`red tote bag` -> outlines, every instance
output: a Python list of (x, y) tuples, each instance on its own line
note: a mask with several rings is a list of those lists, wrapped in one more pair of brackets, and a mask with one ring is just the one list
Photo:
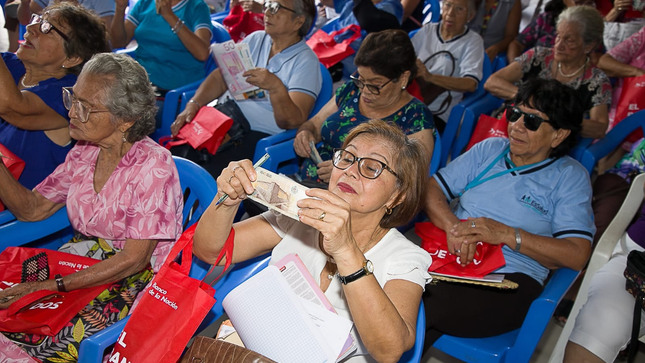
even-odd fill
[[(616, 107), (616, 111), (614, 119), (614, 124), (618, 123), (628, 116), (641, 110), (645, 110), (645, 75), (637, 77), (629, 77), (623, 78), (623, 84), (619, 100)], [(628, 142), (634, 142), (643, 137), (641, 128), (639, 128), (630, 134), (626, 139)]]
[(480, 115), (470, 140), (466, 148), (466, 151), (470, 149), (475, 144), (488, 138), (495, 137), (501, 137), (508, 138), (508, 123), (504, 112), (500, 119), (490, 116), (484, 114)]
[[(321, 63), (327, 68), (331, 67), (341, 61), (355, 52), (350, 46), (351, 43), (361, 37), (361, 31), (358, 25), (353, 24), (334, 32), (327, 34), (324, 30), (319, 30), (315, 33), (306, 42), (318, 57)], [(336, 42), (335, 37), (339, 35), (344, 35), (343, 40), (339, 43)]]
[[(18, 157), (8, 149), (4, 145), (0, 144), (0, 159), (4, 164), (15, 179), (18, 180), (22, 173), (25, 167), (25, 163), (22, 159)], [(0, 211), (3, 211), (5, 209), (4, 205), (0, 200)]]
[(222, 23), (227, 29), (232, 40), (236, 43), (244, 39), (248, 35), (259, 30), (264, 30), (264, 13), (255, 13), (251, 11), (244, 11), (241, 5), (238, 4), (232, 8), (227, 16), (223, 19)]
[[(37, 291), (27, 295), (10, 305), (8, 309), (0, 310), (0, 331), (9, 332), (18, 332), (53, 336), (57, 334), (77, 313), (110, 285), (106, 284), (94, 287), (63, 292), (44, 290)], [(101, 261), (95, 259), (52, 250), (21, 247), (7, 247), (0, 255), (0, 290), (4, 290), (18, 283), (25, 282), (40, 281), (53, 278), (57, 274), (65, 276), (86, 268)]]
[[(196, 224), (185, 231), (174, 246), (163, 266), (148, 287), (142, 293), (144, 294), (125, 326), (113, 350), (109, 361), (138, 363), (142, 362), (177, 362), (190, 339), (215, 302), (214, 295), (215, 291), (210, 285), (189, 276), (192, 260), (193, 237)], [(218, 262), (226, 255), (225, 271), (230, 265), (233, 249), (234, 230), (232, 230), (217, 260)], [(178, 253), (182, 251), (181, 264), (174, 261)]]
[(198, 150), (205, 149), (210, 153), (214, 155), (224, 139), (225, 136), (233, 124), (233, 120), (228, 116), (213, 107), (203, 106), (197, 113), (191, 122), (185, 124), (180, 130), (177, 136), (174, 138), (167, 136), (160, 138), (159, 142), (168, 149), (174, 146), (188, 144)]
[(432, 257), (432, 263), (428, 271), (454, 276), (480, 278), (505, 265), (505, 260), (501, 249), (503, 245), (494, 245), (482, 242), (478, 243), (475, 256), (473, 263), (470, 263), (464, 267), (460, 266), (460, 261), (458, 256), (449, 253), (447, 244), (447, 240), (445, 232), (430, 222), (423, 222), (415, 224), (415, 232), (422, 240), (421, 247), (427, 251)]

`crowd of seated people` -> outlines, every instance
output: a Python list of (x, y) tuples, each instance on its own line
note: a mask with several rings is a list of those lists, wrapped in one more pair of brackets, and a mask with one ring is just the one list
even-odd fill
[[(428, 166), (438, 135), (434, 121), (445, 123), (453, 107), (481, 83), (484, 58), (504, 53), (518, 32), (520, 1), (443, 0), (441, 22), (423, 25), (412, 37), (398, 27), (423, 1), (350, 1), (334, 3), (341, 16), (339, 24), (358, 23), (369, 31), (352, 61), (357, 69), (315, 116), (309, 117), (322, 88), (321, 63), (304, 41), (316, 17), (314, 0), (266, 0), (262, 5), (246, 1), (243, 10), (263, 13), (264, 29), (245, 35), (255, 67), (244, 74), (246, 81), (260, 89), (239, 100), (232, 97), (219, 69), (208, 74), (171, 127), (173, 136), (216, 98), (217, 108), (248, 128), (239, 138), (226, 142), (214, 156), (195, 159), (217, 179), (218, 197), (226, 193), (229, 199), (209, 207), (195, 233), (195, 255), (208, 262), (214, 261), (231, 228), (236, 230), (233, 263), (271, 252), (273, 261), (296, 251), (339, 313), (354, 322), (352, 333), (360, 348), (349, 361), (396, 360), (414, 344), (418, 305), (422, 299), (426, 310), (426, 349), (443, 334), (464, 337), (486, 337), (521, 327), (530, 304), (542, 291), (550, 270), (562, 267), (583, 268), (593, 248), (596, 187), (583, 167), (567, 155), (580, 137), (603, 138), (613, 117), (622, 82), (615, 83), (612, 103), (610, 77), (630, 77), (643, 75), (644, 28), (599, 58), (597, 65), (589, 55), (603, 42), (603, 17), (595, 8), (554, 0), (533, 24), (552, 25), (529, 42), (508, 48), (518, 57), (487, 80), (485, 90), (508, 101), (503, 110), (508, 121), (508, 139), (486, 139), (428, 178)], [(113, 287), (72, 320), (92, 324), (85, 314), (100, 311), (111, 325), (150, 281), (181, 232), (182, 194), (171, 154), (146, 136), (154, 130), (155, 100), (152, 86), (165, 91), (202, 78), (212, 35), (208, 7), (200, 0), (140, 0), (130, 9), (126, 0), (116, 0), (110, 25), (111, 45), (99, 17), (66, 2), (39, 9), (35, 0), (30, 8), (43, 14), (33, 17), (17, 54), (4, 53), (0, 74), (9, 86), (0, 97), (0, 142), (27, 162), (23, 177), (17, 181), (0, 165), (0, 200), (21, 220), (42, 220), (66, 205), (76, 236), (62, 250), (94, 255), (102, 261), (88, 269), (63, 278), (23, 284), (0, 293), (0, 309), (5, 309), (22, 296), (38, 289), (78, 289), (113, 281)], [(252, 192), (255, 175), (251, 160), (259, 139), (297, 128), (293, 148), (301, 160), (299, 178), (312, 187), (299, 205), (299, 221), (271, 212), (233, 223), (240, 203)], [(498, 271), (520, 286), (512, 293), (478, 289), (462, 284), (440, 283), (426, 286), (431, 258), (394, 228), (406, 224), (421, 209), (447, 236), (447, 249), (466, 265), (472, 262), (478, 240), (501, 246), (507, 264)], [(49, 337), (5, 333), (0, 346), (38, 341), (38, 347), (22, 346), (29, 355), (44, 360), (63, 348), (64, 336)], [(633, 173), (622, 172), (622, 166), (642, 163), (641, 140), (611, 173), (622, 180), (610, 180), (603, 188), (624, 190)], [(436, 86), (439, 96), (427, 105), (412, 95), (409, 87), (415, 82), (423, 93)], [(139, 43), (134, 59), (106, 51), (133, 41)], [(594, 347), (572, 335), (576, 355)], [(324, 161), (316, 165), (310, 158), (312, 142)], [(365, 276), (351, 283), (335, 278), (362, 272)], [(150, 187), (140, 181), (146, 174), (161, 178)], [(527, 195), (541, 207), (527, 208), (521, 199)], [(156, 200), (143, 211), (139, 201)], [(102, 308), (108, 304), (117, 307), (117, 312)], [(126, 294), (113, 301), (116, 290)], [(624, 342), (612, 345), (612, 355)], [(186, 145), (171, 152), (185, 153)]]

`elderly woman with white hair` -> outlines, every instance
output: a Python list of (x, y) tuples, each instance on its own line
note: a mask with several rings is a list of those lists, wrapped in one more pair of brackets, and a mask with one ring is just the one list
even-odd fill
[(67, 291), (111, 283), (109, 288), (103, 291), (71, 320), (70, 325), (83, 327), (79, 338), (77, 329), (63, 329), (53, 337), (18, 333), (3, 333), (10, 339), (19, 343), (28, 354), (43, 361), (64, 352), (75, 358), (81, 340), (126, 316), (138, 294), (152, 278), (167, 256), (174, 242), (182, 232), (181, 220), (183, 203), (177, 170), (169, 152), (145, 135), (154, 130), (155, 96), (145, 70), (128, 56), (102, 52), (95, 56), (85, 65), (74, 87), (63, 88), (63, 99), (70, 116), (69, 135), (78, 141), (63, 164), (32, 190), (25, 188), (12, 178), (5, 166), (0, 163), (0, 199), (20, 220), (33, 221), (45, 219), (65, 205), (76, 236), (60, 249), (103, 260), (85, 269), (69, 275), (41, 281), (21, 283), (0, 292), (0, 309), (7, 309), (21, 297), (38, 290)]
[(611, 100), (611, 85), (607, 76), (591, 63), (590, 54), (602, 42), (604, 25), (602, 17), (595, 8), (587, 6), (574, 6), (563, 11), (557, 19), (557, 32), (554, 48), (535, 47), (529, 50), (506, 67), (494, 73), (487, 81), (484, 86), (487, 91), (498, 97), (508, 100), (513, 99), (517, 93), (519, 82), (524, 82), (530, 78), (554, 79), (576, 90), (585, 110), (585, 118), (583, 122), (581, 136), (593, 138), (601, 138), (605, 135), (609, 122), (608, 111)]

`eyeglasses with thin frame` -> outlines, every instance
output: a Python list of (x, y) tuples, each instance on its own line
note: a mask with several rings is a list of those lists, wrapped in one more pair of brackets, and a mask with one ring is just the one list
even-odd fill
[(92, 113), (111, 112), (107, 109), (99, 110), (93, 110), (92, 107), (85, 104), (79, 100), (74, 96), (72, 87), (63, 87), (62, 91), (63, 93), (63, 104), (67, 110), (71, 110), (74, 105), (76, 105), (77, 109), (76, 111), (79, 119), (82, 123), (86, 123), (89, 119), (89, 115)]
[(384, 169), (388, 171), (398, 178), (398, 174), (386, 164), (379, 160), (367, 157), (357, 157), (352, 153), (344, 149), (335, 148), (333, 153), (332, 164), (337, 168), (343, 170), (347, 169), (356, 162), (358, 162), (358, 170), (360, 175), (368, 179), (375, 179), (379, 177)]
[(516, 122), (522, 116), (524, 116), (524, 124), (526, 128), (531, 131), (537, 131), (543, 122), (550, 123), (549, 121), (544, 119), (539, 116), (521, 111), (518, 107), (514, 106), (507, 106), (506, 111), (506, 119), (510, 122)]
[(57, 28), (46, 19), (44, 19), (41, 15), (37, 14), (32, 14), (31, 19), (28, 25), (36, 24), (40, 24), (40, 31), (44, 34), (48, 34), (53, 30), (59, 34), (65, 41), (70, 41), (67, 35)]
[(263, 5), (263, 8), (264, 12), (268, 12), (273, 15), (275, 15), (281, 8), (297, 14), (298, 13), (294, 10), (283, 5), (278, 2), (274, 1), (265, 1)]
[(388, 83), (389, 83), (394, 80), (392, 79), (391, 79), (379, 86), (378, 85), (368, 84), (364, 82), (354, 75), (352, 74), (350, 77), (356, 87), (362, 90), (365, 88), (367, 88), (371, 94), (377, 95), (381, 95), (380, 94), (381, 89), (385, 87)]

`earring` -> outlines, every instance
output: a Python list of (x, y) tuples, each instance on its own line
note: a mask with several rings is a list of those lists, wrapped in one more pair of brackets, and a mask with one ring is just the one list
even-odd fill
[(406, 90), (406, 86), (404, 86), (400, 88), (403, 90)]
[(387, 215), (391, 215), (393, 211), (393, 208), (390, 208), (386, 206), (385, 208), (386, 210), (385, 214)]
[(125, 132), (122, 132), (122, 140), (124, 143), (128, 141), (127, 140), (125, 136)]

